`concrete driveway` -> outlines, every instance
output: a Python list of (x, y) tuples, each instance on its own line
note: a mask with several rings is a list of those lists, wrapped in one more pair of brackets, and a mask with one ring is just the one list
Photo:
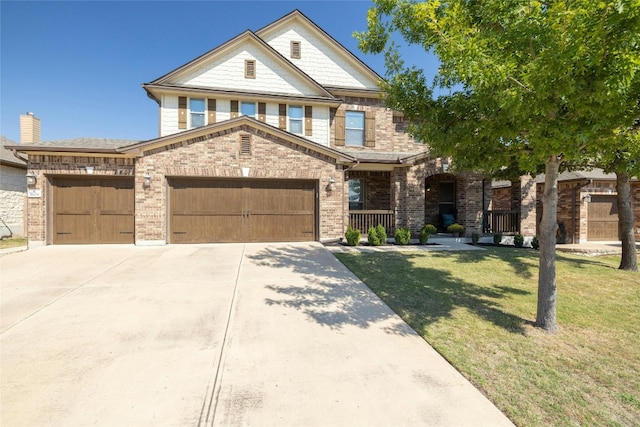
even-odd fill
[(161, 247), (138, 247), (126, 245), (82, 246), (48, 246), (1, 257), (0, 356), (0, 426), (185, 426), (208, 425), (231, 426), (416, 426), (511, 425), (507, 419), (487, 400), (326, 250), (319, 244), (285, 244), (174, 245)]

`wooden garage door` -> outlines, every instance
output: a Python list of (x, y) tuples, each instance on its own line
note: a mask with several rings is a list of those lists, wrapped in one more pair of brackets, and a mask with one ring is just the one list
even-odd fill
[(619, 240), (618, 227), (618, 218), (617, 199), (615, 195), (592, 195), (590, 204), (588, 202), (588, 230), (587, 241), (615, 241)]
[(170, 180), (170, 243), (255, 242), (292, 241), (316, 241), (316, 185), (315, 181), (227, 180), (174, 178)]
[(134, 243), (134, 182), (132, 178), (72, 178), (53, 178), (53, 244), (130, 243)]

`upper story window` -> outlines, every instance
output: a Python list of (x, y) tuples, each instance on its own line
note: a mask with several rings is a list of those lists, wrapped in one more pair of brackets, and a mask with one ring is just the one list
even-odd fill
[(205, 122), (205, 100), (197, 98), (191, 98), (189, 102), (190, 117), (191, 123), (192, 128), (204, 126)]
[(250, 116), (255, 118), (256, 116), (256, 106), (254, 102), (247, 102), (243, 101), (242, 103), (241, 101), (241, 115)]
[(364, 145), (365, 125), (365, 113), (361, 111), (346, 111), (345, 116), (345, 139), (346, 145), (353, 145), (362, 146)]
[(245, 78), (255, 79), (256, 77), (256, 61), (254, 60), (245, 60)]
[(301, 57), (301, 42), (299, 41), (291, 41), (291, 58), (296, 59), (300, 59)]
[(303, 106), (289, 106), (289, 132), (297, 134), (303, 134)]

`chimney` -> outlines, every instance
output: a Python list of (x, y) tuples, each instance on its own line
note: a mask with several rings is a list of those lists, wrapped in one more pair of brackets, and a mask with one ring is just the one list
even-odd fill
[(20, 115), (20, 142), (24, 144), (29, 143), (40, 143), (40, 119), (34, 116), (34, 113), (28, 112), (24, 115)]

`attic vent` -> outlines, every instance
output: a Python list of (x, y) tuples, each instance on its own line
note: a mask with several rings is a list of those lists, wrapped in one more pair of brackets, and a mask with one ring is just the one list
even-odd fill
[(291, 58), (298, 59), (302, 58), (301, 57), (301, 42), (299, 41), (291, 41)]
[(240, 138), (240, 155), (243, 156), (251, 156), (251, 136), (249, 135), (241, 135)]
[(256, 65), (255, 60), (245, 60), (245, 78), (249, 78), (254, 79), (256, 78)]

